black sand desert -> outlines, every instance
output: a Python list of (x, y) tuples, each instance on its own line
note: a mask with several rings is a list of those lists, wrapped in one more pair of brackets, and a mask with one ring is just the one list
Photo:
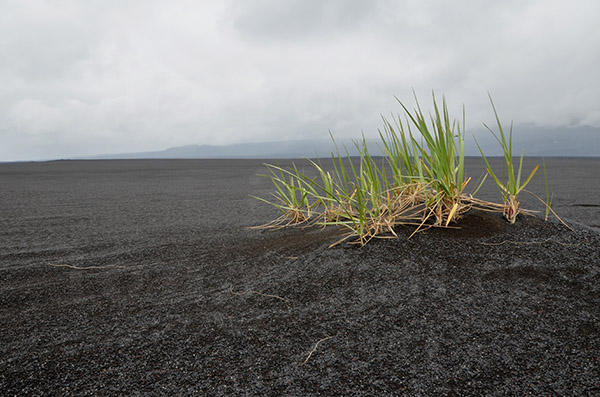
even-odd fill
[[(256, 175), (266, 171), (259, 160), (202, 160), (70, 161), (0, 164), (0, 395), (521, 395), (599, 395), (600, 387), (600, 159), (547, 159), (550, 188), (555, 193), (554, 208), (575, 231), (553, 220), (544, 223), (543, 216), (521, 217), (511, 226), (500, 215), (471, 211), (454, 230), (431, 229), (408, 239), (412, 229), (398, 229), (399, 239), (375, 241), (363, 248), (347, 244), (326, 248), (339, 237), (335, 229), (248, 230), (277, 216), (276, 210), (248, 196), (269, 196), (271, 182)], [(468, 159), (468, 174), (478, 177), (483, 171), (481, 159)], [(543, 176), (538, 175), (529, 188), (544, 195)], [(498, 201), (499, 196), (490, 183), (480, 196)], [(522, 195), (525, 208), (542, 209), (535, 199)], [(538, 159), (528, 159), (528, 170)]]

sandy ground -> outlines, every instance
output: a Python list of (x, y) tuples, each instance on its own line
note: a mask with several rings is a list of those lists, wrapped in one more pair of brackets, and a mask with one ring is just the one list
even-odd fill
[[(459, 224), (460, 230), (428, 230), (408, 240), (411, 229), (398, 229), (400, 239), (376, 241), (362, 249), (348, 244), (327, 248), (339, 235), (335, 229), (287, 229), (275, 232), (248, 230), (248, 226), (265, 223), (277, 215), (274, 209), (248, 196), (267, 197), (271, 189), (260, 160), (65, 161), (44, 163), (0, 164), (0, 395), (571, 395), (600, 395), (600, 159), (547, 159), (550, 189), (555, 192), (554, 208), (575, 230), (538, 218), (520, 218), (515, 226), (507, 224), (499, 215), (472, 212)], [(483, 171), (480, 159), (467, 159), (468, 171), (476, 179)], [(498, 200), (496, 189), (488, 184), (479, 196)], [(532, 183), (531, 190), (545, 195), (542, 174)], [(534, 198), (522, 196), (526, 207), (540, 209)], [(528, 170), (538, 159), (527, 159)]]

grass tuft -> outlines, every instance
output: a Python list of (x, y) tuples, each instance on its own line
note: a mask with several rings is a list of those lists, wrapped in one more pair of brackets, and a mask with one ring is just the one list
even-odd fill
[(489, 127), (485, 123), (484, 125), (492, 134), (498, 142), (503, 150), (504, 166), (508, 174), (505, 182), (501, 181), (497, 174), (492, 169), (480, 146), (476, 141), (478, 147), (486, 164), (488, 173), (500, 191), (504, 204), (503, 213), (506, 219), (511, 223), (515, 223), (517, 216), (522, 212), (518, 198), (518, 194), (522, 191), (531, 180), (539, 168), (539, 163), (530, 173), (522, 184), (521, 180), (524, 152), (521, 154), (516, 177), (515, 174), (515, 165), (512, 150), (512, 146), (513, 124), (511, 123), (508, 141), (505, 134), (494, 104), (490, 94), (488, 94), (494, 113), (499, 131), (498, 135)]
[[(389, 119), (382, 116), (383, 128), (379, 133), (383, 159), (378, 163), (369, 151), (365, 137), (353, 143), (360, 157), (353, 162), (346, 147), (340, 148), (330, 132), (335, 151), (331, 155), (333, 169), (327, 172), (320, 163), (308, 159), (315, 177), (310, 176), (293, 165), (290, 170), (275, 165), (265, 164), (269, 172), (268, 176), (275, 187), (274, 201), (257, 198), (276, 207), (282, 214), (279, 218), (259, 228), (277, 228), (300, 224), (341, 227), (347, 230), (347, 234), (332, 246), (348, 240), (363, 246), (375, 238), (396, 238), (395, 228), (403, 226), (415, 227), (413, 234), (431, 227), (450, 227), (472, 208), (501, 213), (512, 224), (519, 214), (530, 214), (528, 210), (521, 209), (518, 196), (535, 175), (539, 165), (521, 182), (524, 152), (521, 156), (517, 168), (512, 155), (512, 125), (507, 139), (492, 100), (490, 99), (499, 130), (498, 134), (484, 124), (497, 140), (503, 150), (508, 179), (503, 182), (494, 171), (477, 143), (487, 167), (488, 174), (501, 192), (503, 204), (480, 200), (474, 197), (487, 178), (482, 179), (473, 193), (468, 195), (464, 193), (471, 179), (465, 172), (464, 153), (465, 111), (463, 106), (462, 120), (450, 118), (445, 97), (440, 104), (432, 93), (433, 111), (425, 117), (415, 94), (415, 108), (411, 111), (397, 98), (403, 112)], [(546, 198), (546, 216), (551, 210), (551, 199)]]

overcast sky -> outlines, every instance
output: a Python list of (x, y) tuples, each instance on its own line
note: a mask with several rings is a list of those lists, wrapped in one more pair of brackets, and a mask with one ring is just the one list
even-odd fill
[(600, 127), (600, 27), (600, 2), (596, 0), (533, 1), (413, 0), (311, 0), (69, 1), (0, 0), (0, 161), (57, 158), (92, 154), (158, 150), (186, 144), (218, 144), (327, 137), (330, 129), (336, 137), (376, 136), (381, 115), (400, 110), (394, 96), (411, 105), (413, 86), (424, 108), (429, 108), (431, 90), (446, 97), (452, 112), (458, 116), (465, 104), (468, 129), (494, 120), (486, 93), (492, 94), (502, 120), (547, 126), (584, 125)]

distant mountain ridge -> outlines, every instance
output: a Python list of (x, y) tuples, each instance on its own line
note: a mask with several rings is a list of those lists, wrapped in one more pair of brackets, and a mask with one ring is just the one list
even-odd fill
[[(284, 141), (253, 143), (244, 143), (220, 146), (191, 144), (177, 147), (172, 147), (164, 150), (151, 152), (125, 153), (92, 156), (84, 157), (87, 159), (164, 159), (227, 158), (299, 158), (304, 157), (327, 156), (334, 148), (333, 144), (329, 141), (293, 140), (295, 141)], [(327, 151), (320, 151), (324, 147), (328, 147)]]
[[(336, 148), (331, 140), (298, 140), (252, 143), (242, 143), (220, 146), (194, 144), (170, 148), (160, 151), (129, 153), (109, 154), (81, 157), (77, 159), (154, 159), (247, 158), (251, 159), (262, 158), (280, 158), (329, 157)], [(518, 157), (524, 149), (526, 156), (551, 156), (600, 157), (600, 128), (582, 127), (545, 128), (522, 126), (514, 128), (513, 145), (513, 154)], [(476, 135), (478, 141), (486, 155), (493, 156), (502, 155), (501, 149), (489, 131), (477, 130)], [(465, 155), (476, 156), (480, 155), (472, 135), (467, 134), (465, 141)], [(357, 155), (358, 153), (351, 140), (340, 141), (339, 145), (342, 156), (346, 154), (341, 142), (345, 143), (350, 155)], [(368, 140), (368, 147), (373, 155), (382, 155), (378, 140)]]

